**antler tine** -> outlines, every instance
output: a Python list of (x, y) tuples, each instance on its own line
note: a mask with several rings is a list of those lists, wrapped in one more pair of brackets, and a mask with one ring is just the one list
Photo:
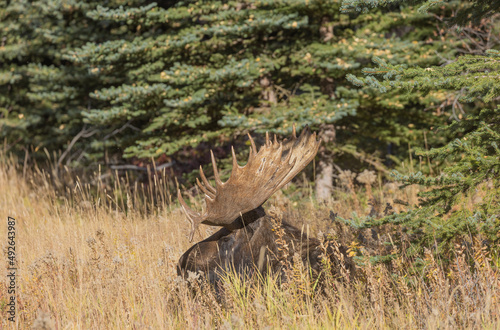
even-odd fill
[(180, 189), (178, 189), (178, 193), (177, 196), (183, 210), (191, 225), (191, 230), (189, 234), (189, 242), (192, 242), (194, 234), (200, 223), (204, 222), (205, 215), (202, 216), (201, 214), (195, 211), (188, 207), (181, 194)]
[(202, 185), (198, 178), (196, 178), (196, 182), (199, 187), (205, 194), (206, 195), (212, 199), (216, 198), (215, 197), (215, 194), (209, 191), (206, 187)]
[(292, 136), (294, 139), (297, 138), (296, 135), (296, 127), (295, 123), (293, 123), (292, 130)]
[[(257, 154), (257, 149), (254, 141), (250, 134), (248, 133), (249, 140), (251, 144), (251, 152), (252, 150), (254, 155)], [(250, 161), (250, 158), (249, 159)]]
[(216, 187), (219, 187), (223, 185), (223, 183), (221, 180), (218, 172), (216, 163), (214, 155), (212, 149), (211, 152), (211, 157), (214, 174), (216, 185)]
[(309, 133), (309, 127), (307, 124), (302, 131), (299, 137), (300, 140), (301, 138)]
[(186, 215), (186, 216), (191, 223), (191, 227), (194, 227), (194, 225), (196, 221), (196, 219), (200, 217), (200, 214), (197, 212), (192, 210), (186, 203), (182, 197), (181, 190), (179, 189), (177, 189), (177, 198), (181, 204), (183, 210)]
[(270, 132), (266, 131), (266, 141), (265, 145), (268, 146), (270, 146), (271, 143), (269, 137), (269, 133)]
[(277, 146), (278, 145), (277, 136), (278, 135), (274, 134), (274, 145)]
[(208, 190), (214, 194), (216, 193), (216, 189), (210, 184), (206, 177), (204, 173), (201, 164), (200, 166), (200, 175), (201, 177), (203, 182)]
[(232, 163), (233, 167), (232, 171), (235, 171), (239, 166), (237, 162), (237, 161), (235, 153), (234, 148), (235, 147), (231, 146), (232, 159)]

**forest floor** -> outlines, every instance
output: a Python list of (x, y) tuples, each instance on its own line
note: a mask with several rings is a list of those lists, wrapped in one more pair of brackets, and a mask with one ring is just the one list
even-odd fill
[[(348, 279), (331, 279), (316, 291), (306, 269), (301, 269), (292, 282), (282, 286), (270, 278), (250, 283), (229, 274), (224, 285), (224, 299), (218, 297), (212, 288), (194, 279), (189, 284), (177, 276), (175, 267), (178, 259), (190, 245), (187, 238), (189, 226), (179, 207), (169, 201), (169, 197), (157, 192), (164, 184), (159, 180), (142, 191), (159, 197), (148, 206), (120, 185), (109, 187), (97, 182), (97, 194), (77, 180), (65, 195), (56, 192), (53, 181), (45, 173), (24, 171), (10, 159), (0, 163), (0, 245), (8, 268), (8, 217), (14, 217), (16, 269), (16, 322), (9, 322), (9, 279), (2, 281), (0, 293), (0, 328), (11, 328), (102, 329), (111, 328), (124, 329), (275, 328), (431, 328), (435, 329), (478, 328), (496, 329), (500, 327), (500, 276), (498, 264), (486, 255), (479, 244), (470, 247), (475, 259), (474, 268), (461, 257), (464, 252), (457, 248), (456, 267), (444, 269), (430, 253), (422, 273), (412, 274), (396, 259), (390, 267), (366, 263), (357, 267), (364, 276)], [(354, 254), (368, 247), (343, 225), (334, 226), (332, 216), (349, 217), (355, 212), (359, 215), (367, 215), (375, 208), (384, 209), (388, 202), (395, 211), (400, 211), (396, 199), (416, 204), (417, 188), (398, 189), (396, 183), (375, 184), (373, 191), (350, 189), (348, 184), (338, 190), (330, 201), (319, 203), (313, 198), (312, 189), (307, 180), (297, 183), (277, 194), (265, 204), (281, 210), (288, 221), (315, 237), (329, 232)], [(213, 232), (213, 228), (204, 225), (193, 240), (201, 240)], [(366, 201), (377, 200), (377, 207)]]

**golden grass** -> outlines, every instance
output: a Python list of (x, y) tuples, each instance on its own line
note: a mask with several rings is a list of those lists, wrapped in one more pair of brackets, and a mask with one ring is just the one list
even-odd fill
[[(0, 291), (0, 328), (44, 328), (70, 329), (215, 328), (361, 328), (500, 328), (500, 277), (497, 268), (493, 267), (486, 256), (477, 259), (477, 271), (472, 272), (458, 251), (456, 270), (447, 274), (430, 254), (427, 261), (428, 268), (421, 276), (405, 277), (405, 268), (394, 261), (392, 275), (385, 266), (364, 266), (361, 270), (362, 278), (347, 283), (328, 278), (321, 290), (314, 291), (306, 270), (296, 265), (294, 281), (281, 286), (270, 277), (260, 280), (245, 280), (229, 273), (224, 284), (225, 295), (218, 299), (214, 290), (192, 277), (189, 286), (176, 275), (175, 266), (179, 257), (190, 245), (187, 240), (188, 225), (179, 209), (164, 202), (158, 207), (150, 207), (148, 217), (145, 211), (134, 211), (134, 203), (140, 202), (126, 194), (123, 203), (115, 197), (107, 197), (104, 188), (94, 197), (77, 183), (70, 198), (58, 197), (42, 174), (23, 174), (11, 159), (0, 163), (0, 244), (5, 252), (7, 239), (5, 223), (9, 215), (17, 219), (16, 236), (18, 265), (17, 320), (15, 324), (7, 321), (6, 304), (8, 297), (5, 283)], [(317, 205), (304, 188), (286, 196), (280, 192), (271, 202), (286, 213), (296, 225), (305, 224), (312, 235), (330, 230), (329, 210), (348, 217), (352, 211), (367, 215), (366, 196), (359, 192), (354, 197), (352, 190), (342, 195), (345, 200)], [(372, 191), (385, 203), (395, 199), (414, 198), (414, 191), (397, 192), (389, 185)], [(205, 237), (214, 229), (204, 228), (194, 239)], [(347, 243), (353, 237), (342, 236), (342, 240)]]

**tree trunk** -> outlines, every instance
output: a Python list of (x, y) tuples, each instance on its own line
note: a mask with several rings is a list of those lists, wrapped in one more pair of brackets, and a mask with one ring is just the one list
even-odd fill
[(316, 183), (315, 188), (316, 194), (316, 198), (320, 201), (325, 201), (332, 197), (331, 196), (333, 191), (333, 169), (334, 171), (333, 159), (331, 154), (328, 150), (326, 144), (334, 142), (335, 138), (335, 127), (331, 124), (326, 125), (322, 125), (320, 128), (320, 136), (322, 140), (321, 146), (319, 150), (319, 160), (317, 168)]
[(324, 159), (321, 159), (320, 155), (320, 160), (317, 167), (318, 173), (316, 179), (316, 195), (317, 199), (321, 201), (325, 201), (329, 199), (332, 193), (333, 189), (333, 184), (332, 180), (333, 174), (333, 166), (332, 162), (329, 162)]

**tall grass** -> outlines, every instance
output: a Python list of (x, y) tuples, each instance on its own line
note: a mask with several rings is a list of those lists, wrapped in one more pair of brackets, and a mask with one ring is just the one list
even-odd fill
[[(102, 174), (97, 173), (93, 186), (81, 183), (77, 178), (63, 179), (60, 172), (56, 183), (53, 175), (39, 170), (24, 170), (12, 159), (3, 156), (0, 167), (0, 219), (5, 219), (0, 226), (0, 244), (6, 252), (7, 230), (5, 223), (8, 215), (17, 219), (16, 236), (18, 264), (17, 320), (15, 324), (7, 321), (6, 306), (8, 298), (5, 281), (0, 292), (0, 328), (55, 328), (59, 329), (152, 328), (334, 328), (500, 328), (500, 276), (495, 261), (479, 242), (468, 248), (457, 246), (457, 257), (453, 269), (444, 269), (431, 253), (426, 256), (425, 269), (415, 274), (406, 269), (404, 259), (394, 260), (391, 265), (373, 265), (367, 262), (358, 269), (359, 276), (348, 281), (326, 276), (320, 285), (315, 285), (306, 268), (297, 261), (288, 266), (293, 275), (287, 283), (281, 284), (271, 275), (264, 278), (242, 278), (230, 273), (225, 276), (222, 295), (204, 282), (201, 274), (192, 274), (187, 281), (177, 277), (175, 268), (178, 258), (190, 245), (187, 240), (188, 225), (180, 209), (171, 203), (167, 176), (144, 186), (118, 179), (111, 186), (101, 181)], [(335, 213), (348, 218), (353, 212), (366, 215), (378, 206), (369, 205), (370, 199), (375, 198), (379, 208), (398, 199), (414, 202), (415, 192), (411, 190), (400, 191), (393, 185), (362, 178), (363, 188), (353, 184), (352, 175), (346, 175), (345, 187), (336, 193), (336, 198), (321, 204), (315, 201), (306, 181), (277, 194), (269, 203), (292, 223), (313, 235), (327, 234), (347, 246), (352, 254), (363, 248), (356, 233), (333, 222), (330, 215)], [(194, 239), (201, 239), (212, 232), (213, 228), (203, 228)]]

